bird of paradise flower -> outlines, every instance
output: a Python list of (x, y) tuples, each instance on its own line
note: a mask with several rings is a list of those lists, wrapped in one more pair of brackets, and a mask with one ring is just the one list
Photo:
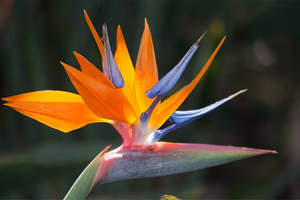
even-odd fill
[[(108, 152), (109, 146), (100, 153), (81, 174), (64, 199), (84, 199), (96, 185), (119, 180), (160, 176), (186, 172), (222, 164), (247, 157), (269, 153), (277, 153), (273, 151), (238, 147), (195, 144), (190, 144), (159, 142), (160, 139), (168, 133), (189, 123), (203, 116), (246, 90), (242, 90), (228, 97), (209, 106), (200, 109), (187, 111), (176, 111), (198, 83), (210, 65), (224, 41), (224, 37), (214, 51), (202, 69), (191, 82), (162, 102), (163, 97), (175, 85), (192, 57), (198, 48), (199, 44), (205, 33), (194, 43), (177, 65), (159, 81), (157, 67), (152, 39), (149, 27), (146, 19), (135, 69), (134, 69), (120, 26), (117, 30), (117, 47), (114, 57), (111, 50), (106, 24), (103, 25), (103, 42), (100, 38), (86, 12), (84, 11), (85, 18), (99, 49), (102, 58), (103, 72), (99, 70), (91, 63), (81, 55), (73, 52), (81, 68), (81, 71), (61, 62), (69, 77), (79, 94), (59, 91), (44, 91), (32, 92), (4, 98), (6, 105), (25, 115), (60, 131), (67, 132), (77, 129), (91, 123), (103, 122), (111, 124), (119, 133), (123, 140), (123, 144), (118, 148)], [(173, 124), (165, 128), (159, 129), (168, 119)]]

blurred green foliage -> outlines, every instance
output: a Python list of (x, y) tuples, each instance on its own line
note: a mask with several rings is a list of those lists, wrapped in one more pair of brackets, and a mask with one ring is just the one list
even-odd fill
[[(122, 181), (100, 185), (90, 194), (89, 199), (136, 199), (145, 198), (158, 199), (164, 194), (171, 194), (186, 199), (249, 199), (260, 198), (277, 199), (300, 198), (300, 122), (300, 27), (299, 2), (269, 1), (202, 1), (134, 1), (130, 2), (106, 1), (105, 16), (113, 52), (115, 48), (116, 27), (120, 23), (133, 63), (135, 63), (146, 16), (152, 33), (160, 77), (173, 67), (204, 31), (208, 29), (208, 33), (201, 42), (199, 50), (194, 56), (174, 91), (191, 81), (204, 64), (222, 37), (227, 36), (224, 44), (203, 79), (180, 109), (196, 109), (210, 104), (247, 87), (249, 91), (226, 104), (203, 118), (169, 134), (163, 140), (172, 142), (203, 143), (239, 146), (277, 150), (280, 155), (266, 155), (212, 168), (184, 174), (164, 177)], [(0, 1), (0, 96), (4, 97), (39, 90), (59, 90), (76, 92), (59, 61), (78, 67), (72, 52), (77, 51), (101, 69), (100, 54), (83, 16), (83, 8), (87, 11), (96, 28), (100, 33), (102, 21), (102, 2), (94, 1)], [(24, 116), (5, 106), (0, 106), (0, 114), (0, 199), (61, 199), (88, 163), (109, 144), (113, 144), (113, 148), (121, 145), (121, 138), (113, 128), (106, 124), (92, 124), (68, 134), (61, 133)]]

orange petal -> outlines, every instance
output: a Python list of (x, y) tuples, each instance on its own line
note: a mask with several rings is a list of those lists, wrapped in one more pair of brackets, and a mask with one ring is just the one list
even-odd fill
[(177, 110), (178, 108), (183, 102), (194, 88), (200, 80), (210, 65), (215, 56), (223, 43), (226, 37), (224, 37), (212, 54), (205, 65), (191, 83), (185, 86), (167, 99), (160, 104), (158, 106), (158, 110), (157, 108), (156, 113), (153, 113), (150, 118), (149, 124), (150, 128), (157, 129), (171, 116), (173, 112)]
[(31, 92), (22, 94), (4, 98), (1, 99), (8, 102), (54, 102), (58, 100), (60, 100), (60, 102), (84, 102), (80, 96), (80, 95), (72, 93), (60, 91), (45, 90), (47, 91), (43, 91)]
[(142, 114), (141, 113), (138, 106), (134, 90), (134, 75), (135, 73), (133, 65), (126, 45), (120, 26), (118, 26), (117, 33), (117, 47), (114, 59), (122, 75), (125, 85), (122, 89), (124, 94), (138, 115)]
[(58, 91), (42, 91), (38, 92), (31, 92), (2, 99), (8, 101), (5, 105), (9, 106), (22, 114), (34, 119), (53, 128), (64, 132), (68, 132), (77, 129), (86, 125), (86, 124), (98, 122), (108, 122), (109, 120), (104, 119), (100, 118), (93, 114), (83, 101), (79, 95), (71, 93)]
[(102, 65), (103, 67), (104, 59), (104, 47), (100, 38), (91, 21), (86, 11), (84, 9), (84, 15), (87, 23), (89, 27), (96, 42), (99, 50), (101, 54), (102, 58)]
[(81, 69), (82, 72), (96, 80), (106, 85), (111, 88), (114, 88), (115, 90), (115, 87), (109, 79), (99, 70), (91, 63), (85, 58), (81, 55), (75, 52), (74, 53), (74, 54), (77, 60), (80, 65)]
[(132, 123), (137, 120), (137, 116), (134, 112), (131, 106), (126, 97), (122, 95), (115, 90), (99, 82), (83, 73), (72, 67), (68, 65), (61, 62), (69, 76), (73, 84), (87, 105), (95, 115), (102, 118), (120, 121), (121, 122), (125, 122)]
[(135, 72), (135, 90), (138, 103), (139, 106), (141, 111), (143, 112), (147, 110), (153, 101), (155, 99), (151, 99), (147, 97), (146, 97), (145, 93), (156, 83), (158, 82), (158, 75), (156, 61), (153, 44), (151, 35), (149, 27), (146, 18), (145, 21), (145, 27), (142, 39), (140, 45), (140, 47), (137, 60)]

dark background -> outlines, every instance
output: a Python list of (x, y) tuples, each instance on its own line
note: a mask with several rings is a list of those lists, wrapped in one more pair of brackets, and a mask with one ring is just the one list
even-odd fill
[[(119, 181), (99, 186), (89, 195), (89, 199), (95, 198), (110, 199), (158, 199), (165, 194), (171, 194), (184, 199), (254, 199), (258, 198), (279, 199), (300, 199), (300, 66), (300, 16), (299, 12), (300, 2), (267, 1), (263, 2), (215, 1), (194, 2), (148, 1), (118, 2), (106, 2), (105, 17), (109, 33), (111, 45), (114, 52), (117, 25), (120, 23), (133, 63), (135, 63), (146, 16), (152, 33), (160, 78), (173, 67), (204, 31), (209, 29), (194, 57), (173, 92), (192, 80), (202, 67), (224, 35), (228, 36), (206, 75), (179, 109), (196, 109), (212, 103), (247, 87), (248, 91), (204, 117), (167, 135), (163, 140), (173, 142), (200, 143), (239, 146), (277, 150), (279, 155), (265, 155), (211, 168), (183, 174), (164, 177)], [(62, 1), (0, 1), (0, 96), (4, 97), (39, 90), (58, 90), (76, 92), (59, 61), (78, 67), (73, 51), (80, 53), (100, 68), (101, 60), (99, 52), (83, 16), (83, 8), (87, 11), (98, 32), (102, 29), (102, 2), (90, 1)], [(107, 124), (92, 124), (67, 134), (59, 132), (22, 115), (8, 107), (0, 106), (0, 199), (61, 199), (87, 164), (110, 143), (115, 148), (121, 144), (121, 138), (115, 130)]]

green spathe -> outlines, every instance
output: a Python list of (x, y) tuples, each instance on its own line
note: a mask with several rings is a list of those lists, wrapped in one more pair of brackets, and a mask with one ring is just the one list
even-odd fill
[(149, 146), (142, 146), (127, 148), (121, 148), (107, 153), (104, 157), (103, 168), (98, 178), (100, 184), (121, 180), (140, 178), (155, 177), (183, 173), (215, 166), (246, 158), (269, 153), (278, 153), (270, 150), (262, 150), (243, 147), (221, 146), (217, 145), (197, 144), (171, 143), (159, 142), (155, 145)]
[(148, 145), (142, 146), (120, 147), (111, 151), (106, 153), (110, 146), (104, 150), (89, 164), (76, 181), (64, 199), (85, 199), (88, 194), (96, 185), (120, 180), (153, 177), (169, 175), (183, 173), (187, 172), (219, 165), (246, 158), (259, 155), (273, 153), (277, 153), (276, 151), (255, 149), (251, 148), (213, 145), (201, 144), (194, 144), (172, 143), (159, 142), (155, 145), (147, 146)]

